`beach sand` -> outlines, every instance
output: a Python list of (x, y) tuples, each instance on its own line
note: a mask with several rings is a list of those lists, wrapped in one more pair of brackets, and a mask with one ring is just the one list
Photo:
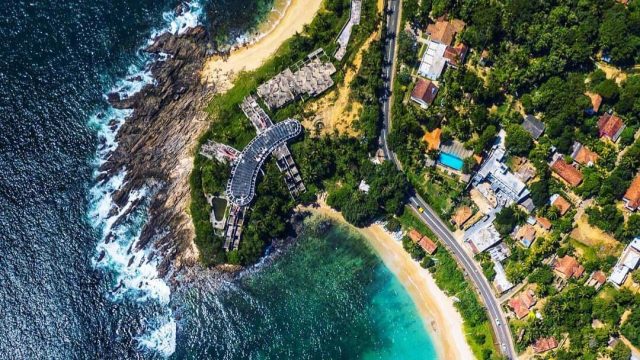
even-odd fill
[(454, 306), (454, 301), (439, 289), (430, 273), (411, 258), (409, 254), (403, 249), (401, 242), (397, 241), (380, 225), (374, 225), (364, 228), (358, 228), (348, 224), (340, 213), (330, 208), (322, 201), (318, 201), (319, 207), (299, 207), (300, 210), (308, 211), (315, 215), (324, 216), (346, 225), (357, 231), (363, 236), (389, 269), (399, 280), (412, 298), (433, 341), (440, 359), (471, 359), (475, 358), (465, 339), (462, 317)]
[(296, 33), (302, 32), (304, 26), (310, 23), (320, 9), (323, 0), (292, 0), (279, 22), (267, 33), (262, 36), (257, 42), (235, 50), (225, 59), (219, 56), (214, 56), (205, 64), (202, 76), (205, 81), (214, 82), (223, 91), (229, 89), (232, 84), (235, 75), (241, 71), (249, 71), (257, 69), (263, 62), (274, 54), (282, 44)]

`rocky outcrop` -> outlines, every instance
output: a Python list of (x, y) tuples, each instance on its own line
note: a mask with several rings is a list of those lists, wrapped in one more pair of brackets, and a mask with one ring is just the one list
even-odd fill
[(153, 195), (149, 209), (149, 218), (142, 233), (138, 246), (145, 247), (153, 239), (155, 247), (164, 254), (160, 270), (164, 276), (173, 265), (189, 263), (197, 260), (197, 252), (193, 244), (194, 230), (187, 211), (189, 203), (189, 176), (193, 162), (192, 155), (198, 138), (207, 128), (206, 114), (202, 111), (215, 89), (200, 82), (200, 72), (207, 57), (208, 47), (208, 35), (204, 27), (195, 27), (180, 35), (166, 33), (158, 37), (145, 51), (162, 60), (154, 62), (151, 69), (155, 82), (129, 98), (123, 99), (117, 94), (110, 94), (108, 99), (115, 108), (133, 109), (133, 113), (122, 126), (117, 136), (118, 146), (100, 170), (104, 172), (102, 177), (108, 177), (125, 168), (127, 172), (126, 185), (113, 196), (119, 207), (125, 204), (131, 191), (146, 186), (152, 189)]

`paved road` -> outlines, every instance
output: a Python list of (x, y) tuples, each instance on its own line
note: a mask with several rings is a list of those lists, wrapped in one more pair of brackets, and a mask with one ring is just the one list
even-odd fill
[[(409, 199), (409, 204), (419, 217), (444, 243), (449, 250), (455, 257), (479, 292), (490, 316), (490, 321), (496, 334), (503, 354), (510, 359), (516, 359), (517, 355), (514, 349), (511, 333), (499, 304), (488, 282), (473, 260), (456, 240), (446, 225), (417, 193)], [(394, 162), (401, 171), (401, 165), (396, 156), (388, 147), (387, 138), (390, 120), (391, 85), (395, 61), (396, 35), (398, 28), (400, 0), (388, 0), (387, 32), (387, 41), (385, 45), (385, 50), (383, 76), (386, 94), (383, 98), (383, 110), (384, 122), (379, 141), (383, 149), (386, 158)], [(424, 212), (419, 212), (417, 208), (422, 208)]]

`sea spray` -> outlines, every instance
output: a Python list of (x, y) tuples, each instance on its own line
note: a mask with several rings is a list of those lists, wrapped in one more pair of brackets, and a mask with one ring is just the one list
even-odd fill
[[(148, 210), (149, 202), (157, 190), (157, 184), (148, 184), (132, 191), (126, 197), (127, 203), (120, 208), (114, 201), (114, 195), (125, 186), (127, 170), (123, 169), (109, 177), (99, 169), (117, 147), (117, 135), (122, 126), (134, 111), (130, 109), (117, 109), (111, 106), (97, 113), (89, 118), (89, 126), (97, 132), (99, 143), (94, 163), (96, 167), (95, 178), (101, 180), (90, 190), (89, 209), (88, 216), (91, 224), (101, 235), (92, 262), (94, 267), (113, 274), (114, 280), (108, 298), (114, 301), (132, 300), (139, 302), (153, 302), (160, 309), (152, 321), (146, 322), (145, 331), (137, 337), (139, 349), (150, 350), (166, 358), (175, 352), (176, 334), (176, 323), (170, 306), (171, 292), (169, 287), (159, 274), (157, 268), (161, 255), (154, 247), (153, 241), (143, 248), (139, 243), (141, 232), (148, 218)], [(155, 38), (165, 33), (182, 34), (187, 30), (198, 25), (203, 13), (201, 4), (194, 1), (182, 3), (175, 11), (168, 11), (163, 14), (164, 27), (153, 31), (146, 45), (138, 49), (134, 62), (127, 70), (127, 75), (115, 83), (114, 87), (105, 92), (104, 97), (117, 96), (120, 100), (127, 99), (138, 93), (145, 87), (156, 85), (150, 70), (154, 62), (167, 60), (168, 55), (150, 56), (143, 49), (152, 44)]]

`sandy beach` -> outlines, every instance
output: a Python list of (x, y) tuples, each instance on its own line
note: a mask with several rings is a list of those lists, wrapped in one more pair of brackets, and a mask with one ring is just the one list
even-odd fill
[(225, 59), (219, 56), (215, 56), (209, 59), (205, 65), (202, 75), (203, 79), (210, 82), (214, 82), (223, 90), (228, 89), (232, 84), (235, 74), (241, 71), (248, 71), (256, 69), (268, 58), (273, 55), (282, 44), (296, 33), (302, 32), (304, 26), (310, 23), (320, 9), (323, 0), (291, 0), (282, 17), (273, 28), (256, 42), (232, 51), (230, 55)]
[(412, 298), (435, 345), (439, 358), (444, 359), (474, 359), (472, 351), (465, 339), (462, 317), (454, 306), (454, 301), (439, 289), (430, 273), (416, 262), (412, 260), (410, 256), (403, 248), (401, 243), (397, 241), (380, 225), (373, 225), (366, 228), (357, 228), (347, 223), (340, 213), (327, 206), (324, 202), (320, 200), (318, 208), (306, 207), (299, 209), (309, 211), (315, 215), (325, 216), (348, 226), (359, 232), (382, 259), (384, 263), (403, 285)]

